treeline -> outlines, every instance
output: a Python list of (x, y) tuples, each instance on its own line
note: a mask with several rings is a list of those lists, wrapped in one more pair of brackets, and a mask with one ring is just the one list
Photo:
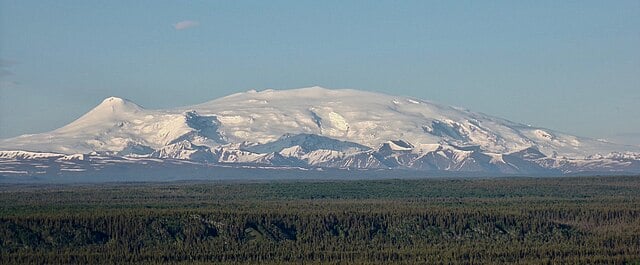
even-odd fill
[[(606, 180), (586, 178), (581, 185), (574, 185), (574, 197), (563, 188), (562, 193), (534, 194), (512, 193), (518, 196), (495, 196), (490, 191), (484, 196), (453, 197), (449, 196), (417, 196), (413, 193), (384, 199), (357, 198), (341, 199), (299, 199), (303, 194), (284, 192), (282, 197), (269, 195), (269, 200), (255, 191), (296, 187), (301, 190), (313, 190), (313, 195), (334, 194), (336, 190), (354, 189), (368, 182), (235, 184), (225, 187), (245, 191), (246, 198), (233, 194), (227, 199), (214, 194), (215, 200), (207, 201), (205, 194), (225, 184), (169, 184), (75, 187), (24, 187), (0, 193), (3, 214), (0, 218), (0, 264), (196, 264), (200, 263), (233, 264), (245, 263), (274, 264), (417, 264), (483, 264), (490, 263), (551, 264), (562, 263), (585, 264), (619, 264), (640, 262), (640, 194), (632, 195), (625, 193), (626, 188), (636, 188), (640, 182), (640, 178), (623, 178)], [(476, 193), (494, 186), (517, 187), (518, 179), (496, 179), (492, 180), (469, 180), (465, 185), (469, 190), (451, 194)], [(426, 193), (450, 180), (417, 180), (407, 182), (423, 189)], [(394, 193), (395, 186), (408, 185), (406, 181), (370, 182), (370, 187), (389, 186), (381, 191)], [(562, 181), (550, 178), (539, 183), (538, 190)], [(118, 195), (127, 195), (141, 200), (124, 201)], [(584, 190), (593, 191), (586, 196)]]

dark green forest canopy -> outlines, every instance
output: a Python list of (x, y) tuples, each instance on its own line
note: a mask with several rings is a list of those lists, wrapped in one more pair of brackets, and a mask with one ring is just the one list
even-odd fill
[(0, 187), (0, 264), (78, 263), (85, 264), (116, 263), (120, 264), (199, 263), (320, 263), (324, 264), (501, 263), (609, 263), (640, 262), (640, 176), (616, 177), (512, 178), (325, 181), (133, 183), (83, 185), (8, 185)]

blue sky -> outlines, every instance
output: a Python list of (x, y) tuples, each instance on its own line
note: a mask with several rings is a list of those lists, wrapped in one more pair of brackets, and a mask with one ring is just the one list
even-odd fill
[(516, 121), (595, 138), (616, 137), (635, 143), (640, 137), (640, 1), (112, 1), (0, 1), (0, 138), (51, 130), (72, 121), (109, 96), (125, 97), (147, 108), (162, 108), (193, 104), (249, 89), (292, 88), (318, 85), (330, 88), (353, 88), (416, 97), (467, 108)]

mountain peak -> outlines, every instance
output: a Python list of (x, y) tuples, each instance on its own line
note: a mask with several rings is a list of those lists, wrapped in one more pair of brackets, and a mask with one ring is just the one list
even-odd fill
[(328, 88), (320, 86), (309, 86), (311, 87), (306, 87), (291, 89), (267, 89), (258, 91), (252, 90), (242, 93), (237, 93), (220, 99), (227, 100), (233, 98), (243, 100), (251, 99), (258, 100), (281, 100), (285, 103), (291, 103), (291, 101), (296, 101), (308, 99), (314, 100), (323, 99), (330, 100), (350, 98), (360, 99), (367, 98), (371, 100), (388, 100), (393, 97), (385, 94), (368, 91), (349, 89), (340, 89)]
[(123, 98), (112, 96), (104, 99), (99, 105), (130, 105), (132, 104), (137, 106), (137, 104), (136, 104), (131, 101)]
[(313, 95), (333, 93), (343, 91), (346, 89), (332, 89), (319, 86), (312, 86), (310, 87), (305, 87), (290, 89), (267, 89), (259, 91), (257, 93), (268, 94), (286, 94), (298, 96)]
[(90, 112), (100, 112), (104, 113), (105, 112), (109, 113), (124, 112), (136, 112), (142, 110), (143, 108), (135, 103), (129, 100), (122, 98), (112, 96), (106, 98), (97, 106)]
[(314, 85), (315, 86), (307, 87), (299, 88), (299, 90), (312, 90), (325, 91), (329, 91), (334, 90), (336, 89), (331, 89), (320, 86)]
[(113, 96), (112, 96), (104, 99), (101, 104), (122, 104), (128, 101), (128, 100), (121, 98)]
[(73, 122), (57, 130), (59, 132), (92, 130), (98, 128), (100, 128), (105, 125), (119, 122), (121, 120), (125, 120), (132, 115), (144, 111), (142, 107), (129, 100), (117, 97), (108, 97), (101, 102), (101, 103), (85, 114)]

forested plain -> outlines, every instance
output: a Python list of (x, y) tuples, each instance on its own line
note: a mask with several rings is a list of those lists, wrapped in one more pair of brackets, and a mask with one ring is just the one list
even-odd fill
[(393, 179), (378, 180), (322, 181), (196, 182), (51, 185), (0, 185), (0, 264), (303, 264), (605, 264), (640, 264), (640, 176), (613, 177)]

